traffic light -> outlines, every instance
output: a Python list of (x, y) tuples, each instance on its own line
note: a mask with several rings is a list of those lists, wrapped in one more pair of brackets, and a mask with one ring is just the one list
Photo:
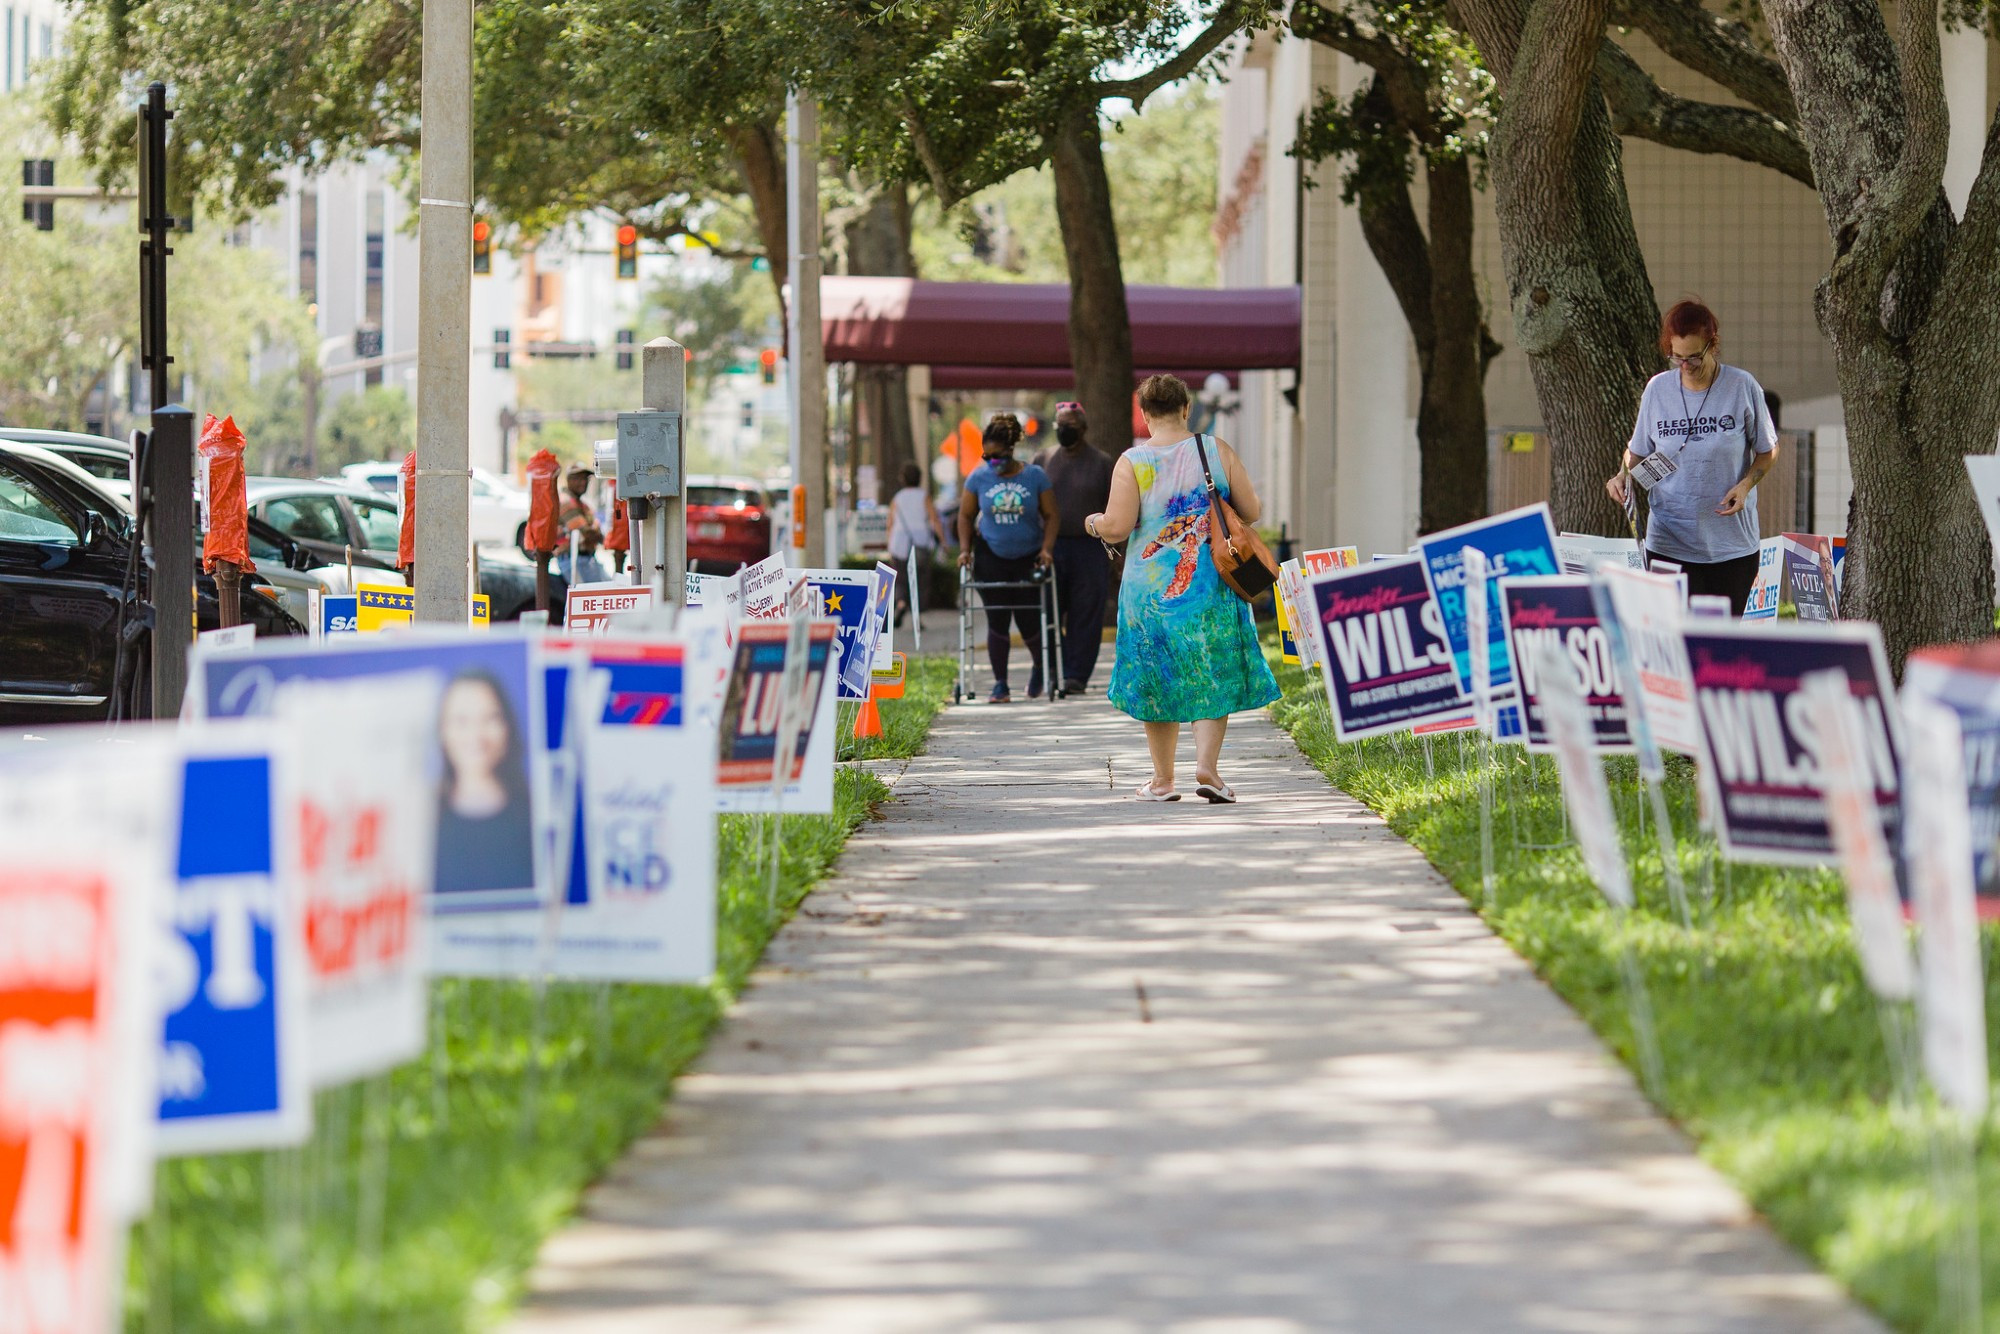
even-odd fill
[(495, 328), (493, 336), (493, 368), (497, 370), (507, 370), (511, 368), (511, 329)]
[(628, 223), (619, 225), (616, 235), (616, 277), (621, 280), (633, 280), (637, 279), (638, 231), (634, 225)]
[[(54, 162), (48, 159), (24, 159), (22, 165), (22, 182), (24, 187), (53, 187), (55, 183)], [(50, 231), (54, 229), (54, 203), (49, 200), (23, 200), (23, 222), (33, 223), (38, 230)]]
[(634, 367), (634, 353), (635, 335), (632, 329), (618, 329), (616, 335), (615, 368), (620, 371), (631, 371)]
[(472, 272), (476, 275), (486, 275), (491, 273), (491, 226), (488, 221), (481, 219), (474, 222), (472, 230)]
[(762, 350), (759, 355), (759, 361), (762, 384), (766, 386), (771, 386), (775, 384), (778, 355), (776, 349), (767, 347)]

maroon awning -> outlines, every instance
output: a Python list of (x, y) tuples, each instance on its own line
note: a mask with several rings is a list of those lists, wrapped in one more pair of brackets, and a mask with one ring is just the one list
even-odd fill
[[(1068, 367), (932, 366), (929, 371), (932, 391), (975, 390), (1069, 390), (1075, 386), (1074, 372)], [(1134, 387), (1148, 375), (1171, 369), (1185, 378), (1196, 393), (1201, 392), (1205, 379), (1216, 369), (1213, 365), (1202, 369), (1156, 367), (1135, 371)], [(1223, 371), (1232, 389), (1240, 387), (1240, 371)]]
[[(822, 328), (827, 361), (968, 367), (1067, 368), (1070, 364), (1067, 330), (1069, 291), (1067, 284), (952, 283), (899, 278), (833, 276), (821, 279)], [(1131, 285), (1127, 289), (1135, 365), (1183, 373), (1292, 367), (1299, 361), (1301, 301), (1296, 287), (1211, 289)]]

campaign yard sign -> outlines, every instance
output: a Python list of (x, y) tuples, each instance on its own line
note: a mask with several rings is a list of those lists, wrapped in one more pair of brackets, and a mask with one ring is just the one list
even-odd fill
[(1501, 600), (1512, 656), (1517, 665), (1525, 744), (1532, 750), (1548, 750), (1554, 745), (1544, 704), (1545, 684), (1539, 675), (1539, 650), (1549, 648), (1574, 676), (1591, 730), (1591, 743), (1599, 750), (1630, 751), (1632, 743), (1625, 704), (1609, 638), (1597, 615), (1591, 579), (1583, 575), (1512, 577), (1501, 582)]
[(1860, 712), (1865, 764), (1887, 845), (1895, 847), (1899, 831), (1900, 742), (1895, 711), (1889, 705), (1892, 685), (1877, 626), (1870, 622), (1755, 626), (1686, 622), (1682, 636), (1690, 666), (1707, 767), (1719, 798), (1717, 826), (1725, 854), (1739, 860), (1798, 865), (1830, 865), (1837, 859), (1822, 789), (1822, 753), (1826, 743), (1813, 724), (1808, 701), (1801, 699), (1802, 677), (1835, 668), (1846, 674), (1850, 694)]
[(1741, 619), (1745, 621), (1776, 620), (1784, 584), (1783, 540), (1779, 538), (1766, 538), (1761, 541), (1759, 549), (1759, 569)]
[(1509, 577), (1559, 574), (1555, 533), (1547, 504), (1537, 504), (1420, 538), (1417, 548), (1430, 592), (1437, 602), (1462, 691), (1469, 697), (1474, 687), (1472, 652), (1468, 643), (1463, 550), (1469, 546), (1483, 554), (1488, 564), (1486, 603), (1487, 646), (1490, 689), (1496, 702), (1512, 693), (1514, 676), (1499, 604), (1498, 580)]
[(1557, 536), (1557, 554), (1564, 574), (1587, 575), (1593, 573), (1598, 566), (1608, 564), (1623, 568), (1641, 570), (1645, 568), (1644, 556), (1637, 541), (1633, 538), (1604, 537), (1564, 532)]
[(1812, 534), (1785, 533), (1780, 540), (1791, 599), (1799, 621), (1824, 622), (1839, 619), (1832, 544), (1829, 538)]
[(434, 922), (439, 970), (475, 975), (666, 983), (703, 981), (713, 972), (715, 955), (714, 732), (686, 707), (687, 652), (677, 639), (627, 638), (615, 633), (581, 644), (588, 657), (586, 689), (571, 691), (569, 720), (582, 744), (587, 897), (566, 902), (558, 915), (533, 910), (475, 914)]
[(157, 971), (165, 1020), (159, 1062), (157, 1150), (163, 1156), (277, 1147), (302, 1143), (311, 1135), (311, 1108), (306, 1049), (306, 965), (296, 901), (277, 876), (272, 736), (197, 734), (181, 770), (170, 928), (163, 935)]
[(740, 573), (742, 592), (742, 615), (755, 619), (773, 619), (784, 616), (787, 595), (792, 583), (792, 573), (785, 564), (782, 553), (775, 553), (745, 568)]
[(718, 736), (717, 784), (724, 789), (769, 787), (776, 778), (781, 709), (795, 709), (806, 717), (794, 720), (796, 743), (786, 782), (796, 781), (803, 773), (812, 727), (811, 711), (820, 693), (820, 680), (826, 670), (837, 628), (830, 622), (813, 622), (806, 645), (807, 664), (798, 699), (788, 700), (783, 689), (791, 624), (788, 620), (745, 623), (739, 635), (725, 693)]
[(634, 584), (614, 581), (573, 585), (568, 589), (565, 604), (565, 632), (571, 635), (591, 635), (609, 633), (613, 617), (650, 610), (654, 602), (652, 585)]
[(432, 781), (427, 797), (418, 799), (434, 813), (436, 868), (424, 883), (436, 912), (476, 912), (535, 906), (547, 900), (554, 883), (543, 836), (552, 816), (538, 640), (524, 635), (458, 630), (346, 641), (335, 647), (261, 638), (252, 653), (215, 658), (198, 657), (191, 663), (189, 694), (198, 717), (251, 717), (270, 712), (279, 686), (296, 681), (358, 680), (413, 672), (432, 677), (440, 688), (433, 717), (415, 730), (428, 749), (420, 768)]
[(876, 579), (872, 571), (809, 569), (796, 572), (820, 595), (823, 616), (838, 623), (838, 698), (842, 700), (865, 700), (868, 696), (873, 643), (867, 632), (869, 609)]
[(341, 595), (327, 594), (319, 600), (320, 615), (319, 630), (322, 637), (358, 632), (358, 598), (355, 594)]
[(428, 907), (435, 873), (438, 799), (434, 741), (442, 683), (426, 672), (405, 672), (352, 680), (292, 680), (278, 689), (271, 711), (288, 737), (275, 771), (275, 854), (283, 882), (294, 888), (302, 915), (307, 987), (307, 1046), (312, 1084), (323, 1088), (378, 1073), (420, 1056), (425, 1048)]
[(1420, 560), (1410, 557), (1336, 570), (1311, 578), (1308, 587), (1324, 650), (1321, 665), (1338, 739), (1353, 741), (1463, 714), (1466, 708), (1438, 606), (1429, 589)]
[(356, 630), (365, 633), (379, 631), (386, 628), (408, 626), (415, 621), (415, 593), (408, 586), (356, 584), (357, 611)]
[(2000, 640), (1989, 640), (1977, 645), (1929, 647), (1913, 652), (1906, 664), (1903, 693), (1906, 700), (1919, 699), (1947, 707), (1956, 716), (1962, 749), (1962, 769), (1969, 820), (1973, 878), (1981, 918), (2000, 918)]
[(1609, 611), (1631, 659), (1631, 676), (1621, 676), (1629, 707), (1643, 711), (1653, 746), (1690, 755), (1702, 754), (1701, 731), (1694, 704), (1694, 691), (1681, 632), (1686, 618), (1676, 577), (1601, 566), (1595, 577)]

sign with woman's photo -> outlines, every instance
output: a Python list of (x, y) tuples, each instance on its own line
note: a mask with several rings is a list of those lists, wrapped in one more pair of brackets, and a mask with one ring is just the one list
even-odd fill
[(1473, 661), (1467, 637), (1467, 610), (1464, 593), (1463, 549), (1471, 547), (1485, 556), (1488, 566), (1486, 617), (1490, 692), (1497, 703), (1511, 695), (1514, 677), (1499, 605), (1498, 582), (1506, 577), (1560, 574), (1555, 531), (1547, 504), (1536, 504), (1421, 538), (1417, 546), (1425, 578), (1441, 613), (1444, 632), (1451, 649), (1460, 689), (1469, 696), (1473, 689)]
[(522, 636), (461, 633), (413, 633), (391, 639), (360, 639), (316, 648), (260, 639), (254, 653), (193, 660), (189, 695), (201, 717), (260, 716), (271, 711), (278, 689), (289, 682), (351, 680), (415, 672), (431, 675), (440, 688), (437, 715), (429, 731), (436, 828), (432, 905), (437, 913), (480, 912), (539, 906), (553, 882), (543, 841), (536, 836), (547, 811), (546, 721), (536, 641)]
[(1318, 575), (1308, 586), (1324, 651), (1321, 663), (1337, 737), (1346, 742), (1396, 731), (1430, 720), (1461, 715), (1466, 710), (1440, 614), (1417, 558), (1401, 558)]
[(1610, 640), (1598, 617), (1590, 577), (1565, 575), (1511, 578), (1501, 581), (1500, 595), (1512, 656), (1516, 664), (1525, 743), (1530, 750), (1549, 750), (1553, 744), (1543, 702), (1544, 684), (1540, 679), (1538, 650), (1544, 647), (1554, 650), (1554, 660), (1566, 664), (1577, 682), (1585, 714), (1590, 723), (1592, 744), (1600, 751), (1626, 751), (1632, 749), (1627, 714)]
[(1899, 822), (1900, 741), (1889, 673), (1877, 625), (1871, 622), (1760, 626), (1686, 622), (1682, 635), (1690, 667), (1704, 745), (1704, 760), (1720, 799), (1716, 822), (1725, 854), (1739, 860), (1796, 865), (1832, 865), (1837, 857), (1821, 783), (1823, 741), (1800, 694), (1803, 678), (1816, 671), (1843, 670), (1860, 723), (1865, 762), (1888, 847), (1896, 846)]

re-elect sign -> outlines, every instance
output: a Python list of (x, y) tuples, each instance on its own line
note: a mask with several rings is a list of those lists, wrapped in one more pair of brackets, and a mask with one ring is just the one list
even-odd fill
[(565, 631), (573, 636), (608, 633), (613, 617), (649, 609), (653, 604), (652, 586), (621, 583), (595, 583), (572, 586), (567, 593), (565, 608)]
[(1501, 598), (1513, 660), (1517, 665), (1526, 744), (1533, 751), (1553, 747), (1543, 697), (1545, 689), (1537, 665), (1546, 646), (1571, 670), (1579, 686), (1584, 715), (1590, 723), (1592, 744), (1599, 750), (1630, 750), (1631, 742), (1626, 710), (1608, 636), (1597, 615), (1591, 580), (1585, 576), (1514, 577), (1501, 582)]
[(1492, 695), (1497, 704), (1510, 694), (1514, 678), (1499, 602), (1498, 581), (1511, 576), (1555, 575), (1561, 573), (1556, 551), (1556, 537), (1547, 504), (1538, 504), (1420, 538), (1418, 549), (1431, 593), (1437, 601), (1444, 630), (1454, 658), (1460, 689), (1469, 695), (1473, 689), (1472, 647), (1468, 644), (1462, 550), (1468, 546), (1482, 553), (1490, 566), (1487, 587), (1487, 647)]
[(1311, 579), (1309, 588), (1325, 651), (1321, 664), (1338, 738), (1347, 742), (1399, 730), (1420, 722), (1462, 713), (1465, 707), (1441, 617), (1417, 558), (1403, 558), (1329, 572)]
[(1830, 865), (1837, 859), (1821, 785), (1822, 741), (1801, 693), (1801, 678), (1815, 671), (1843, 670), (1860, 717), (1867, 765), (1888, 846), (1897, 846), (1899, 818), (1899, 740), (1894, 712), (1888, 705), (1892, 685), (1877, 626), (1870, 622), (1840, 622), (1815, 626), (1752, 626), (1689, 621), (1683, 632), (1703, 734), (1705, 754), (1721, 800), (1717, 824), (1725, 852), (1739, 860), (1801, 865)]

